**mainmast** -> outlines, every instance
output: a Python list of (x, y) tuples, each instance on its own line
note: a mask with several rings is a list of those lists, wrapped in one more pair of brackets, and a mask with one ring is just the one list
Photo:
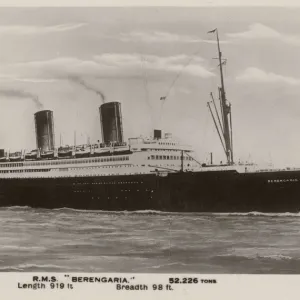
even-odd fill
[[(221, 119), (222, 121), (220, 125), (220, 130), (216, 124), (218, 123), (214, 122), (217, 127), (217, 131), (223, 134), (219, 134), (225, 153), (227, 160), (228, 164), (233, 164), (233, 155), (232, 132), (232, 125), (231, 108), (231, 104), (227, 101), (226, 96), (223, 71), (223, 66), (227, 61), (222, 59), (222, 53), (220, 49), (220, 45), (217, 27), (216, 29), (210, 31), (207, 33), (216, 33), (217, 44), (218, 48), (218, 55), (219, 67), (220, 71), (221, 85), (219, 88), (220, 108), (222, 117)], [(218, 119), (220, 119), (219, 114), (216, 108), (214, 100), (211, 92), (211, 96), (214, 104), (216, 114)], [(208, 103), (212, 116), (215, 121), (215, 119), (210, 107), (210, 103)], [(224, 139), (224, 144), (223, 142)]]

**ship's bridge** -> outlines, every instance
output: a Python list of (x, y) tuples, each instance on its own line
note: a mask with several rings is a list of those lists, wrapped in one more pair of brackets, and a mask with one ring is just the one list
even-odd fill
[(182, 144), (177, 141), (178, 140), (173, 139), (171, 134), (170, 133), (166, 133), (164, 137), (157, 138), (151, 137), (147, 137), (129, 138), (128, 142), (131, 149), (131, 151), (159, 151), (163, 150), (192, 152), (193, 150), (192, 146)]

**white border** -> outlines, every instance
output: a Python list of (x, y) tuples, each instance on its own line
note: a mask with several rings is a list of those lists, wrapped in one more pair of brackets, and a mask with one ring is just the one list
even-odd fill
[[(76, 284), (73, 290), (24, 290), (18, 289), (18, 282), (24, 283), (25, 282), (32, 283), (31, 278), (39, 273), (6, 273), (0, 273), (0, 298), (5, 300), (14, 299), (18, 300), (53, 299), (70, 299), (74, 300), (79, 299), (93, 300), (122, 299), (141, 299), (145, 300), (150, 299), (192, 299), (203, 300), (218, 299), (243, 300), (266, 299), (279, 300), (299, 299), (300, 290), (299, 286), (300, 280), (300, 275), (223, 275), (175, 274), (171, 275), (153, 274), (81, 274), (84, 276), (121, 276), (128, 277), (135, 276), (139, 282), (151, 285), (154, 283), (167, 283), (169, 277), (188, 277), (211, 278), (216, 279), (218, 283), (214, 285), (195, 284), (189, 285), (180, 285), (174, 286), (175, 291), (153, 292), (149, 291), (139, 292), (123, 291), (125, 292), (116, 291), (112, 285), (108, 284), (99, 285), (95, 284)], [(122, 7), (127, 6), (152, 7), (157, 6), (180, 7), (227, 7), (240, 6), (275, 7), (300, 7), (300, 0), (186, 0), (182, 1), (172, 0), (87, 0), (0, 0), (0, 7), (86, 7), (90, 6), (97, 7)], [(45, 273), (39, 275), (62, 277), (64, 273)]]
[[(155, 300), (177, 300), (181, 299), (210, 300), (214, 299), (247, 300), (261, 299), (282, 300), (299, 299), (299, 290), (300, 276), (284, 275), (229, 275), (179, 274), (175, 275), (159, 274), (89, 274), (83, 274), (70, 273), (71, 276), (127, 277), (125, 278), (136, 277), (131, 283), (138, 284), (148, 284), (149, 291), (125, 291), (116, 290), (116, 284), (108, 283), (73, 283), (73, 290), (67, 289), (27, 290), (18, 288), (18, 283), (32, 283), (32, 276), (55, 276), (60, 280), (64, 280), (64, 273), (0, 273), (0, 285), (1, 299), (31, 300), (50, 299), (95, 300), (122, 299), (139, 300), (141, 299), (146, 300), (155, 298)], [(159, 284), (166, 285), (170, 277), (194, 277), (206, 279), (214, 279), (218, 282), (215, 284), (172, 284), (173, 291), (167, 291), (166, 288), (162, 291), (152, 291), (152, 284)]]
[(264, 6), (271, 7), (300, 7), (300, 0), (51, 0), (0, 0), (0, 7), (62, 7), (87, 7), (91, 6), (96, 7), (121, 7), (128, 6), (151, 7), (161, 6), (174, 7), (230, 7), (234, 6), (243, 7), (251, 6), (264, 7)]

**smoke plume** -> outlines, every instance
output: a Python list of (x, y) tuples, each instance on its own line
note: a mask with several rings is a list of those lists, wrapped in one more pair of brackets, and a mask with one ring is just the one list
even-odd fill
[(82, 86), (87, 90), (95, 92), (95, 93), (101, 97), (103, 104), (105, 101), (105, 95), (100, 90), (96, 89), (93, 87), (87, 84), (83, 79), (76, 76), (68, 76), (69, 80)]
[(38, 96), (28, 92), (22, 91), (24, 90), (10, 89), (0, 89), (0, 96), (3, 96), (13, 98), (31, 99), (34, 103), (37, 109), (39, 110), (43, 109), (43, 105), (39, 100)]

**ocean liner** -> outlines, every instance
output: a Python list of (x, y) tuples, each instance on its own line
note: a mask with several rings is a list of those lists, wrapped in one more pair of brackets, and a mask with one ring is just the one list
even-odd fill
[(106, 102), (99, 107), (102, 141), (80, 145), (65, 146), (55, 147), (53, 112), (49, 110), (38, 111), (35, 115), (36, 150), (13, 153), (0, 149), (0, 206), (26, 206), (40, 208), (70, 208), (92, 210), (122, 211), (151, 210), (174, 212), (247, 212), (255, 211), (264, 212), (300, 212), (300, 169), (263, 169), (253, 164), (242, 164), (234, 162), (232, 137), (231, 106), (226, 97), (223, 74), (223, 66), (226, 61), (222, 57), (217, 28), (208, 33), (216, 35), (216, 42), (218, 49), (218, 60), (220, 72), (220, 81), (218, 105), (212, 94), (208, 107), (217, 130), (226, 159), (224, 164), (214, 165), (212, 161), (205, 164), (197, 159), (192, 148), (173, 139), (170, 133), (163, 134), (160, 129), (155, 130), (150, 138), (136, 137), (124, 142), (121, 107), (120, 102)]

